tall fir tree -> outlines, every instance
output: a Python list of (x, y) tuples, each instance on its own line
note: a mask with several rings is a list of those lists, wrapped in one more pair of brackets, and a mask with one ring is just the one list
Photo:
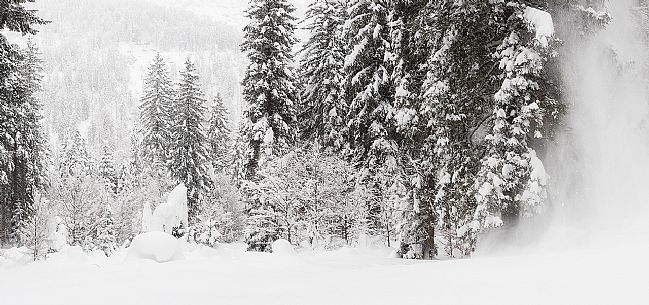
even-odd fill
[(168, 159), (171, 135), (171, 130), (173, 121), (172, 116), (172, 107), (174, 96), (173, 86), (166, 65), (162, 56), (158, 53), (148, 69), (148, 73), (144, 81), (144, 93), (141, 99), (140, 110), (141, 127), (143, 135), (142, 144), (145, 157), (149, 161), (159, 163), (165, 163)]
[(394, 100), (394, 87), (391, 77), (393, 69), (394, 56), (391, 45), (390, 29), (392, 1), (384, 0), (354, 0), (349, 3), (349, 19), (345, 27), (345, 36), (350, 44), (345, 61), (345, 75), (344, 88), (349, 110), (347, 114), (348, 122), (345, 130), (348, 153), (353, 161), (360, 169), (358, 179), (370, 188), (375, 197), (370, 206), (370, 228), (387, 235), (388, 243), (393, 232), (390, 222), (392, 211), (401, 204), (401, 200), (405, 194), (402, 163), (398, 145), (399, 139), (393, 119), (395, 115)]
[(500, 88), (494, 95), (490, 129), (485, 138), (486, 154), (482, 157), (480, 170), (477, 175), (475, 186), (475, 194), (477, 205), (472, 222), (469, 225), (474, 233), (480, 229), (502, 225), (504, 221), (514, 225), (519, 217), (535, 214), (541, 211), (546, 195), (547, 174), (532, 144), (535, 138), (539, 139), (543, 137), (542, 130), (544, 119), (545, 105), (552, 104), (552, 90), (545, 85), (544, 65), (551, 56), (553, 50), (551, 38), (538, 35), (535, 28), (524, 16), (527, 11), (536, 9), (528, 7), (521, 1), (510, 2), (506, 7), (495, 5), (494, 11), (501, 14), (507, 33), (494, 54), (498, 61), (496, 80), (501, 84)]
[[(32, 213), (35, 192), (45, 186), (45, 168), (44, 164), (47, 152), (41, 125), (41, 107), (38, 95), (41, 89), (42, 59), (33, 41), (28, 40), (26, 49), (20, 49), (15, 45), (10, 45), (2, 33), (0, 35), (0, 83), (4, 84), (0, 90), (0, 151), (0, 245), (12, 240), (16, 240), (22, 223), (28, 219)], [(24, 34), (36, 34), (35, 25), (47, 23), (35, 15), (35, 11), (28, 10), (23, 7), (24, 1), (0, 2), (0, 30), (16, 31)]]
[(189, 226), (194, 225), (200, 209), (200, 202), (212, 184), (208, 174), (208, 161), (209, 152), (203, 127), (205, 118), (206, 106), (206, 100), (200, 86), (197, 71), (193, 63), (188, 59), (185, 64), (185, 68), (181, 73), (181, 77), (173, 110), (174, 123), (172, 129), (172, 147), (170, 155), (170, 170), (173, 178), (179, 183), (184, 183), (188, 190)]
[[(419, 173), (422, 182), (417, 189), (417, 195), (427, 209), (426, 219), (432, 219), (432, 234), (447, 245), (455, 245), (445, 251), (448, 256), (456, 252), (453, 248), (464, 250), (466, 246), (459, 242), (456, 230), (466, 222), (466, 216), (471, 214), (475, 205), (472, 188), (481, 151), (480, 139), (473, 141), (472, 136), (484, 121), (485, 114), (491, 101), (492, 89), (495, 85), (493, 78), (493, 42), (503, 38), (500, 28), (493, 18), (490, 4), (485, 2), (469, 2), (457, 5), (449, 1), (427, 3), (419, 23), (419, 34), (426, 58), (423, 66), (421, 88), (418, 96), (416, 134), (415, 162), (421, 165)], [(435, 249), (441, 249), (440, 245), (435, 244)]]
[(432, 198), (432, 185), (436, 179), (435, 172), (430, 168), (431, 152), (425, 149), (424, 144), (430, 139), (425, 130), (429, 127), (424, 119), (428, 106), (424, 104), (420, 93), (423, 82), (428, 72), (426, 63), (429, 53), (436, 45), (426, 31), (428, 23), (437, 23), (429, 19), (439, 16), (439, 12), (428, 7), (441, 1), (432, 2), (421, 0), (399, 0), (393, 2), (391, 17), (391, 34), (394, 70), (391, 77), (395, 87), (395, 96), (394, 100), (395, 114), (393, 119), (400, 137), (399, 147), (403, 154), (404, 173), (407, 177), (408, 198), (399, 208), (394, 220), (399, 239), (403, 246), (414, 244), (420, 245), (421, 253), (407, 253), (413, 250), (409, 248), (402, 251), (404, 256), (431, 259), (437, 254), (437, 248), (435, 244), (436, 226), (438, 218)]
[(300, 66), (299, 75), (304, 83), (302, 87), (299, 116), (303, 137), (310, 139), (317, 139), (323, 146), (338, 149), (342, 148), (344, 141), (342, 132), (345, 122), (347, 108), (340, 86), (344, 78), (344, 59), (346, 54), (342, 31), (346, 16), (346, 2), (339, 0), (316, 0), (310, 5), (305, 17), (309, 23), (305, 28), (311, 32), (311, 36), (306, 42), (301, 52), (302, 56)]
[(243, 136), (248, 143), (247, 151), (245, 155), (246, 178), (253, 179), (260, 162), (275, 155), (286, 149), (296, 140), (296, 106), (298, 98), (298, 91), (293, 70), (293, 61), (292, 48), (296, 44), (294, 18), (291, 14), (296, 10), (287, 0), (251, 0), (246, 16), (251, 21), (244, 29), (244, 41), (241, 46), (242, 51), (246, 53), (250, 62), (243, 81), (243, 96), (249, 107), (244, 111)]
[(207, 134), (206, 133), (210, 154), (210, 158), (215, 172), (222, 173), (230, 166), (232, 142), (231, 139), (231, 133), (228, 110), (224, 106), (222, 97), (217, 95), (210, 109), (209, 114)]

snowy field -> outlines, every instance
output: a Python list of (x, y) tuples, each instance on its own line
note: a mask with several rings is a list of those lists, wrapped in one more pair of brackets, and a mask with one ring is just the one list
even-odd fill
[(346, 249), (330, 252), (309, 251), (296, 253), (285, 251), (273, 254), (244, 252), (244, 245), (222, 245), (217, 249), (185, 245), (182, 259), (165, 263), (158, 263), (151, 260), (128, 258), (124, 250), (108, 259), (99, 255), (87, 256), (72, 248), (68, 248), (46, 261), (20, 266), (9, 260), (0, 263), (0, 304), (67, 304), (132, 304), (147, 305), (174, 304), (279, 304), (283, 305), (328, 304), (514, 304), (649, 304), (648, 284), (649, 264), (649, 251), (636, 249), (612, 248), (605, 252), (579, 251), (556, 254), (427, 262), (389, 258), (390, 249)]

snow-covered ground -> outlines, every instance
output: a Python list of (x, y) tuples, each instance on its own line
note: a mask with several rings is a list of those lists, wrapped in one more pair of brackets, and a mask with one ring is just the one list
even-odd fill
[(279, 304), (283, 305), (332, 304), (517, 304), (649, 304), (647, 289), (649, 268), (647, 247), (631, 249), (610, 249), (606, 252), (580, 251), (551, 254), (427, 262), (389, 258), (390, 249), (346, 249), (330, 252), (312, 251), (276, 254), (244, 252), (244, 244), (220, 245), (217, 250), (196, 246), (185, 246), (184, 259), (165, 263), (158, 263), (151, 260), (127, 259), (126, 251), (119, 252), (109, 259), (96, 255), (85, 256), (75, 249), (68, 249), (46, 261), (19, 266), (7, 261), (0, 263), (0, 304), (66, 304), (136, 304), (140, 305), (183, 304)]

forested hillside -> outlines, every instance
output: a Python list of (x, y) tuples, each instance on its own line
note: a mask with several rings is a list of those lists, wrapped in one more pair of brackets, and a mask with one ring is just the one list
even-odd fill
[(236, 114), (240, 111), (239, 88), (239, 75), (244, 62), (237, 49), (241, 41), (240, 29), (205, 16), (200, 16), (185, 10), (161, 6), (144, 1), (39, 1), (36, 6), (44, 18), (51, 21), (36, 38), (43, 54), (45, 79), (43, 85), (44, 105), (45, 123), (57, 144), (62, 140), (66, 129), (81, 125), (85, 130), (91, 154), (97, 156), (105, 146), (123, 158), (129, 150), (129, 138), (135, 127), (139, 97), (142, 92), (142, 80), (147, 66), (157, 52), (161, 52), (171, 62), (172, 76), (175, 81), (187, 56), (192, 56), (204, 75), (203, 83), (210, 97), (220, 91), (232, 113)]

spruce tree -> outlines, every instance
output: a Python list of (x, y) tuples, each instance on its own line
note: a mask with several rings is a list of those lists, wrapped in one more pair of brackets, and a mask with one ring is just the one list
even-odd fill
[(229, 174), (237, 186), (241, 186), (243, 182), (246, 178), (246, 163), (247, 157), (246, 153), (247, 151), (248, 143), (244, 137), (243, 134), (244, 131), (242, 126), (240, 126), (233, 140), (233, 148), (231, 151), (231, 157), (233, 161), (233, 165), (232, 172)]
[(142, 145), (143, 150), (146, 160), (158, 163), (165, 163), (168, 158), (168, 152), (170, 145), (172, 122), (172, 108), (174, 93), (172, 83), (163, 58), (158, 52), (147, 72), (148, 73), (144, 81), (144, 93), (141, 99), (140, 110), (141, 129), (143, 134)]
[(173, 110), (174, 123), (172, 129), (172, 141), (170, 156), (170, 170), (173, 178), (179, 183), (184, 183), (188, 190), (189, 226), (194, 225), (200, 208), (200, 201), (212, 184), (208, 174), (208, 162), (209, 151), (206, 145), (207, 140), (203, 131), (204, 118), (206, 110), (204, 94), (200, 88), (197, 71), (193, 63), (188, 59), (185, 64), (185, 68), (181, 73), (181, 77)]
[(344, 88), (349, 110), (347, 114), (346, 140), (349, 154), (352, 160), (360, 169), (358, 177), (360, 182), (367, 184), (375, 198), (370, 206), (370, 228), (385, 235), (388, 239), (393, 232), (390, 222), (391, 215), (405, 194), (402, 163), (398, 145), (398, 136), (393, 119), (395, 115), (394, 100), (394, 86), (391, 78), (394, 62), (391, 44), (390, 29), (390, 11), (392, 2), (385, 0), (352, 0), (349, 5), (349, 20), (346, 24), (345, 33), (350, 44), (345, 61), (345, 75)]
[(229, 113), (223, 104), (223, 98), (218, 94), (209, 112), (209, 116), (207, 134), (208, 147), (210, 152), (211, 161), (215, 172), (223, 173), (226, 168), (230, 167), (231, 154), (230, 151), (232, 145), (230, 135), (231, 134), (230, 125), (228, 117)]
[[(395, 113), (392, 105), (394, 97), (393, 87), (390, 78), (392, 67), (390, 60), (389, 13), (389, 1), (377, 0), (355, 0), (350, 3), (350, 19), (345, 30), (347, 38), (351, 44), (349, 53), (345, 60), (345, 73), (346, 78), (344, 82), (345, 95), (349, 103), (347, 131), (347, 141), (350, 148), (353, 160), (360, 163), (366, 171), (375, 171), (384, 164), (396, 161), (397, 149), (391, 119)], [(362, 174), (370, 175), (374, 173), (366, 172)]]
[(294, 142), (296, 135), (296, 120), (295, 109), (298, 96), (295, 79), (293, 73), (293, 60), (292, 49), (297, 40), (294, 36), (295, 27), (293, 23), (295, 19), (291, 15), (296, 9), (285, 0), (251, 0), (249, 8), (246, 12), (246, 17), (250, 19), (250, 23), (244, 28), (244, 41), (241, 46), (242, 51), (246, 53), (250, 62), (243, 81), (243, 96), (249, 107), (244, 111), (243, 136), (247, 143), (247, 151), (245, 155), (246, 178), (250, 179), (254, 178), (259, 163), (265, 159), (279, 154)]
[(309, 24), (305, 27), (311, 32), (311, 36), (302, 49), (302, 59), (300, 65), (299, 75), (303, 82), (300, 105), (300, 116), (301, 131), (304, 137), (318, 140), (323, 146), (340, 149), (344, 143), (341, 132), (344, 126), (347, 107), (341, 91), (341, 86), (344, 76), (343, 69), (345, 53), (345, 45), (342, 32), (346, 14), (346, 5), (344, 1), (338, 0), (316, 0), (309, 7), (306, 17)]
[(104, 147), (104, 152), (100, 160), (99, 165), (99, 175), (103, 180), (106, 187), (107, 191), (115, 195), (118, 193), (118, 186), (119, 188), (118, 177), (115, 168), (113, 157), (111, 153), (109, 152), (107, 147)]
[(101, 208), (99, 215), (99, 221), (97, 225), (97, 229), (96, 236), (94, 241), (95, 247), (104, 252), (106, 256), (110, 256), (117, 248), (116, 230), (115, 232), (113, 214), (110, 205), (106, 204)]
[(534, 33), (535, 29), (524, 20), (525, 10), (530, 9), (520, 1), (514, 1), (503, 7), (496, 6), (497, 11), (509, 18), (505, 18), (507, 34), (498, 47), (495, 55), (499, 62), (497, 79), (501, 84), (498, 91), (494, 94), (491, 127), (485, 139), (486, 152), (481, 161), (481, 166), (475, 185), (475, 190), (477, 205), (471, 225), (473, 232), (482, 229), (501, 225), (505, 221), (513, 224), (522, 216), (535, 214), (541, 211), (545, 197), (547, 178), (543, 165), (532, 145), (533, 139), (543, 137), (542, 130), (544, 115), (543, 106), (551, 103), (551, 88), (544, 88), (544, 65), (553, 53), (551, 37), (540, 37)]
[[(44, 187), (45, 181), (44, 161), (46, 156), (45, 141), (40, 124), (41, 116), (40, 112), (41, 108), (38, 96), (42, 75), (42, 61), (39, 53), (33, 42), (29, 40), (25, 49), (20, 49), (14, 45), (10, 45), (2, 33), (0, 36), (0, 83), (4, 84), (0, 89), (0, 150), (0, 245), (12, 239), (16, 239), (20, 226), (32, 213), (35, 192)], [(0, 2), (0, 30), (16, 31), (25, 34), (36, 34), (34, 26), (46, 22), (34, 15), (34, 11), (26, 10), (23, 6), (24, 1)]]
[(430, 127), (425, 119), (428, 105), (424, 103), (421, 95), (422, 85), (429, 72), (427, 68), (427, 60), (435, 45), (436, 40), (426, 31), (430, 23), (437, 24), (432, 19), (440, 13), (430, 7), (434, 2), (419, 0), (399, 0), (393, 1), (390, 26), (391, 49), (394, 54), (392, 62), (394, 66), (391, 77), (395, 87), (394, 105), (395, 109), (394, 123), (400, 138), (399, 147), (405, 157), (404, 173), (407, 177), (408, 199), (400, 205), (394, 220), (400, 243), (407, 247), (403, 255), (412, 250), (412, 243), (421, 246), (419, 252), (406, 254), (430, 260), (438, 253), (435, 243), (437, 219), (437, 211), (433, 203), (434, 193), (432, 189), (437, 174), (431, 166), (432, 154), (425, 145), (430, 139), (427, 132)]

